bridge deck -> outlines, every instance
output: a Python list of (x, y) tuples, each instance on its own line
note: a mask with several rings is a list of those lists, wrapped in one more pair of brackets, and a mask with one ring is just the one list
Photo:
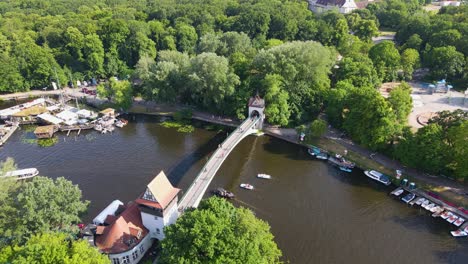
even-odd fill
[(186, 208), (197, 207), (200, 201), (219, 168), (220, 168), (225, 159), (239, 142), (248, 135), (253, 133), (253, 128), (259, 119), (251, 119), (249, 118), (242, 123), (218, 148), (213, 154), (197, 176), (194, 181), (185, 193), (185, 194), (179, 203), (179, 210), (182, 211)]

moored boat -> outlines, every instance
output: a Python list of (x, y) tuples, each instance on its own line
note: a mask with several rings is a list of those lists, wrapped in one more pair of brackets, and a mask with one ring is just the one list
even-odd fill
[(420, 197), (416, 202), (417, 205), (421, 205), (425, 200), (426, 202), (426, 199), (422, 197)]
[(267, 174), (258, 174), (257, 176), (258, 178), (267, 179), (271, 179), (271, 176)]
[(226, 190), (222, 188), (218, 188), (215, 190), (213, 190), (213, 193), (217, 196), (224, 198), (232, 199), (236, 197), (235, 196), (233, 193)]
[(252, 190), (255, 188), (251, 185), (246, 183), (242, 183), (241, 185), (240, 183), (240, 187), (248, 190)]
[(454, 214), (453, 214), (448, 218), (445, 220), (450, 223), (454, 223), (458, 218), (458, 216)]
[(390, 178), (387, 176), (377, 171), (373, 170), (369, 170), (364, 172), (366, 176), (367, 176), (372, 179), (382, 183), (388, 186), (389, 185), (391, 184)]
[(455, 221), (453, 223), (456, 227), (457, 225), (457, 227), (462, 225), (465, 221), (465, 219), (461, 217), (460, 217)]
[(350, 168), (340, 166), (339, 169), (342, 171), (348, 172), (352, 172), (352, 169)]
[[(463, 230), (457, 230), (455, 231), (451, 231), (452, 236), (455, 237), (463, 237), (468, 236), (468, 233), (467, 232)], [(466, 228), (464, 229), (466, 230)]]
[(444, 220), (448, 218), (449, 216), (450, 218), (451, 213), (448, 211), (443, 212), (441, 215), (440, 215), (443, 220), (444, 218)]
[(401, 195), (404, 191), (403, 188), (400, 187), (391, 192), (391, 194), (397, 196)]
[(409, 202), (415, 198), (415, 194), (411, 193), (410, 193), (406, 195), (401, 199), (401, 200), (408, 204)]
[(31, 178), (36, 176), (40, 173), (39, 172), (36, 168), (26, 168), (28, 169), (24, 169), (6, 172), (4, 176), (5, 177), (13, 177), (17, 179), (15, 180), (21, 180)]

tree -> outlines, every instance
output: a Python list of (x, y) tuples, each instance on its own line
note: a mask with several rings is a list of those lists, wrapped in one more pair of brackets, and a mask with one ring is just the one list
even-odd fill
[(379, 35), (379, 31), (377, 26), (374, 20), (370, 20), (360, 19), (352, 29), (354, 32), (354, 34), (364, 41), (369, 42), (372, 40), (373, 39), (371, 38)]
[(303, 42), (296, 41), (273, 47), (268, 50), (261, 50), (255, 57), (252, 63), (252, 70), (255, 74), (253, 77), (253, 85), (260, 84), (267, 74), (277, 74), (282, 77), (283, 81), (284, 89), (288, 93), (289, 97), (288, 103), (292, 120), (297, 123), (301, 123), (309, 119), (320, 110), (323, 102), (325, 91), (330, 87), (330, 81), (328, 74), (335, 60), (335, 54), (329, 49), (316, 42), (311, 41)]
[(202, 201), (198, 209), (185, 212), (175, 224), (165, 228), (166, 237), (161, 243), (162, 249), (160, 261), (162, 263), (280, 263), (279, 259), (281, 252), (273, 240), (273, 236), (267, 223), (255, 217), (250, 210), (243, 208), (237, 208), (227, 201), (214, 197)]
[(318, 119), (317, 119), (313, 121), (310, 126), (310, 135), (313, 137), (320, 137), (327, 132), (327, 124), (324, 120)]
[(235, 92), (235, 87), (240, 84), (239, 78), (232, 70), (229, 66), (228, 60), (225, 57), (219, 56), (213, 53), (203, 53), (191, 59), (188, 74), (189, 83), (188, 87), (190, 87), (191, 99), (194, 103), (208, 109), (210, 109), (221, 113), (225, 110), (223, 106), (224, 100)]
[(413, 107), (411, 95), (411, 87), (407, 83), (403, 83), (392, 89), (389, 95), (388, 100), (396, 116), (398, 123), (403, 125), (407, 123), (408, 117)]
[(338, 65), (338, 68), (335, 68), (335, 76), (336, 82), (341, 81), (345, 81), (357, 87), (372, 87), (376, 88), (380, 85), (380, 81), (376, 71), (371, 60), (367, 56), (363, 55), (354, 55), (356, 56), (346, 57), (341, 60)]
[(426, 66), (430, 68), (432, 79), (438, 79), (442, 78), (453, 79), (459, 77), (463, 71), (466, 62), (463, 54), (457, 51), (455, 47), (451, 46), (446, 46), (442, 47), (437, 47), (430, 50), (427, 54), (424, 59)]
[(377, 44), (370, 49), (369, 53), (369, 57), (373, 62), (373, 63), (376, 68), (378, 74), (383, 81), (392, 81), (396, 79), (396, 72), (400, 64), (400, 55), (393, 42), (389, 41), (384, 41)]
[(115, 104), (123, 109), (129, 109), (132, 104), (133, 99), (132, 98), (133, 93), (131, 85), (129, 81), (125, 80), (120, 81), (113, 77), (104, 84), (99, 84), (97, 87), (98, 96), (107, 98), (112, 100)]
[(468, 180), (468, 159), (467, 161), (468, 153), (468, 120), (464, 120), (460, 125), (456, 126), (450, 128), (448, 132), (448, 138), (451, 143), (451, 150), (453, 154), (453, 158), (451, 162), (447, 166), (452, 169), (454, 174), (456, 178), (463, 180)]
[(272, 75), (266, 75), (263, 82), (263, 86), (265, 90), (265, 94), (264, 98), (268, 103), (266, 106), (265, 113), (268, 119), (269, 123), (276, 125), (286, 126), (288, 124), (289, 120), (290, 113), (288, 105), (288, 93), (282, 89), (282, 80), (281, 76), (276, 74)]
[(65, 232), (69, 234), (74, 234), (77, 230), (73, 225), (80, 221), (79, 215), (85, 212), (89, 201), (81, 201), (82, 194), (80, 189), (69, 181), (61, 177), (54, 180), (46, 177), (36, 176), (32, 181), (23, 183), (21, 187), (13, 192), (9, 193), (9, 195), (16, 198), (7, 202), (13, 209), (6, 212), (3, 206), (0, 209), (0, 215), (10, 214), (10, 216), (5, 218), (0, 218), (0, 232), (3, 242), (23, 244), (28, 238), (35, 234), (43, 232), (56, 231)]
[(420, 63), (419, 55), (418, 51), (409, 47), (402, 52), (401, 57), (401, 65), (403, 69), (404, 79), (409, 80), (412, 78), (412, 75), (415, 68), (419, 67), (419, 61)]
[(351, 89), (346, 100), (346, 108), (343, 112), (344, 116), (343, 121), (343, 127), (353, 139), (360, 143), (373, 149), (378, 149), (383, 147), (393, 139), (394, 135), (398, 133), (399, 126), (396, 117), (389, 104), (379, 93), (379, 92), (372, 88), (364, 88), (359, 89)]
[(22, 264), (29, 263), (54, 264), (58, 263), (69, 264), (104, 264), (111, 263), (107, 256), (100, 253), (96, 248), (92, 247), (84, 240), (75, 241), (67, 239), (66, 235), (62, 233), (46, 233), (33, 236), (22, 246), (11, 246), (0, 251), (0, 263)]

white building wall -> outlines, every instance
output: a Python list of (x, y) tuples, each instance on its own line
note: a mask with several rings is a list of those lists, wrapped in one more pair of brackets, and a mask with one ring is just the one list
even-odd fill
[(111, 264), (137, 264), (145, 254), (152, 245), (153, 241), (150, 235), (146, 235), (144, 239), (137, 245), (130, 250), (128, 251), (116, 254), (108, 254), (109, 259), (111, 260)]
[(173, 224), (177, 219), (179, 215), (178, 210), (177, 202), (173, 202), (170, 207), (166, 208), (164, 213), (164, 217), (157, 216), (141, 211), (142, 221), (144, 225), (150, 232), (151, 237), (161, 240), (165, 237), (163, 229), (166, 226)]

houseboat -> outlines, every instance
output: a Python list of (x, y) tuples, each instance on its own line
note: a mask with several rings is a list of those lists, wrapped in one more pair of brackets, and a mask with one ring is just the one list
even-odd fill
[(369, 170), (371, 171), (364, 171), (365, 175), (372, 179), (382, 183), (388, 186), (389, 185), (391, 184), (390, 178), (387, 176), (379, 172), (374, 170)]
[(58, 131), (58, 130), (57, 126), (53, 125), (48, 125), (46, 126), (40, 126), (35, 129), (34, 134), (35, 134), (37, 138), (41, 139), (46, 138), (51, 138), (54, 134), (54, 133)]
[(15, 180), (21, 180), (31, 178), (37, 176), (39, 173), (37, 169), (35, 168), (27, 168), (29, 169), (24, 169), (6, 172), (4, 176), (5, 177), (13, 177), (17, 179)]

